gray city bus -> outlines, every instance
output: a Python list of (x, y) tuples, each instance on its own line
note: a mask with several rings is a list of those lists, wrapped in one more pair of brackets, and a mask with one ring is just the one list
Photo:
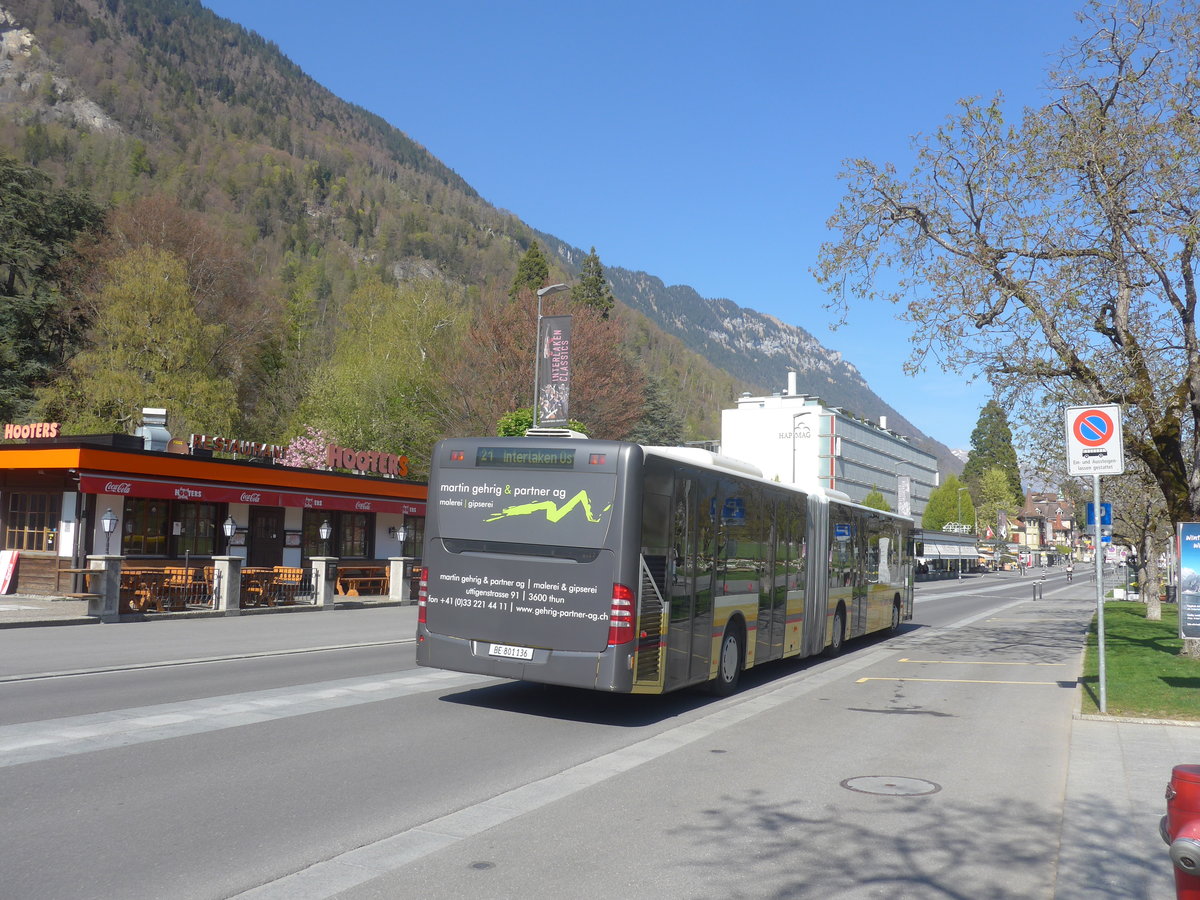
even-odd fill
[(659, 693), (706, 682), (719, 694), (733, 691), (743, 670), (769, 660), (839, 651), (846, 639), (897, 627), (912, 616), (911, 519), (861, 506), (818, 487), (802, 489), (765, 480), (754, 466), (696, 449), (641, 446), (625, 442), (550, 437), (445, 439), (436, 445), (431, 464), (417, 634), (417, 663), (425, 666), (615, 692)]

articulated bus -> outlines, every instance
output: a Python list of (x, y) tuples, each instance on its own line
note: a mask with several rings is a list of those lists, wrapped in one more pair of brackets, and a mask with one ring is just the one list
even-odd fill
[(522, 438), (447, 439), (436, 444), (431, 468), (417, 631), (417, 664), (472, 673), (615, 692), (660, 693), (706, 682), (719, 695), (733, 692), (743, 670), (770, 660), (839, 651), (846, 639), (896, 627), (912, 617), (911, 519), (857, 505), (841, 494), (766, 481), (755, 467), (698, 449), (642, 446), (625, 442), (529, 436)]

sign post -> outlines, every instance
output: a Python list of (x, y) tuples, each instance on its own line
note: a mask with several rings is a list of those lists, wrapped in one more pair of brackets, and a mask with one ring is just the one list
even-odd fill
[[(1093, 502), (1095, 510), (1102, 510), (1101, 501), (1100, 477), (1107, 474), (1122, 474), (1125, 470), (1121, 424), (1121, 406), (1114, 404), (1068, 407), (1065, 412), (1065, 426), (1069, 476), (1091, 475), (1093, 479)], [(1100, 552), (1101, 542), (1101, 516), (1096, 516), (1094, 524), (1094, 555), (1097, 613), (1099, 701), (1099, 712), (1107, 713), (1103, 570), (1103, 560)]]

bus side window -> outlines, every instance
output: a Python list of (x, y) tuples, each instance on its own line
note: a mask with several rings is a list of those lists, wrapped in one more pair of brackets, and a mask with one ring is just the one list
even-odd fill
[(677, 552), (671, 548), (672, 500), (673, 476), (669, 470), (652, 460), (647, 463), (644, 482), (641, 547), (647, 565), (664, 599), (669, 598), (669, 588), (675, 568)]

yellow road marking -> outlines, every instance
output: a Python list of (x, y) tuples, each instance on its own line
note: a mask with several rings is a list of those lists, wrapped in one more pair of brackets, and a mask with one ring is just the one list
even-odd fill
[(930, 660), (915, 660), (903, 658), (897, 661), (904, 663), (925, 664), (981, 665), (1006, 666), (1049, 666), (1058, 667), (1065, 666), (1067, 663), (1033, 663), (1029, 662), (983, 661)]
[(1012, 681), (961, 679), (943, 679), (921, 678), (891, 677), (865, 677), (857, 680), (859, 684), (871, 681), (902, 681), (948, 683), (1002, 684), (1015, 685), (1029, 685), (1058, 686), (1059, 682)]

